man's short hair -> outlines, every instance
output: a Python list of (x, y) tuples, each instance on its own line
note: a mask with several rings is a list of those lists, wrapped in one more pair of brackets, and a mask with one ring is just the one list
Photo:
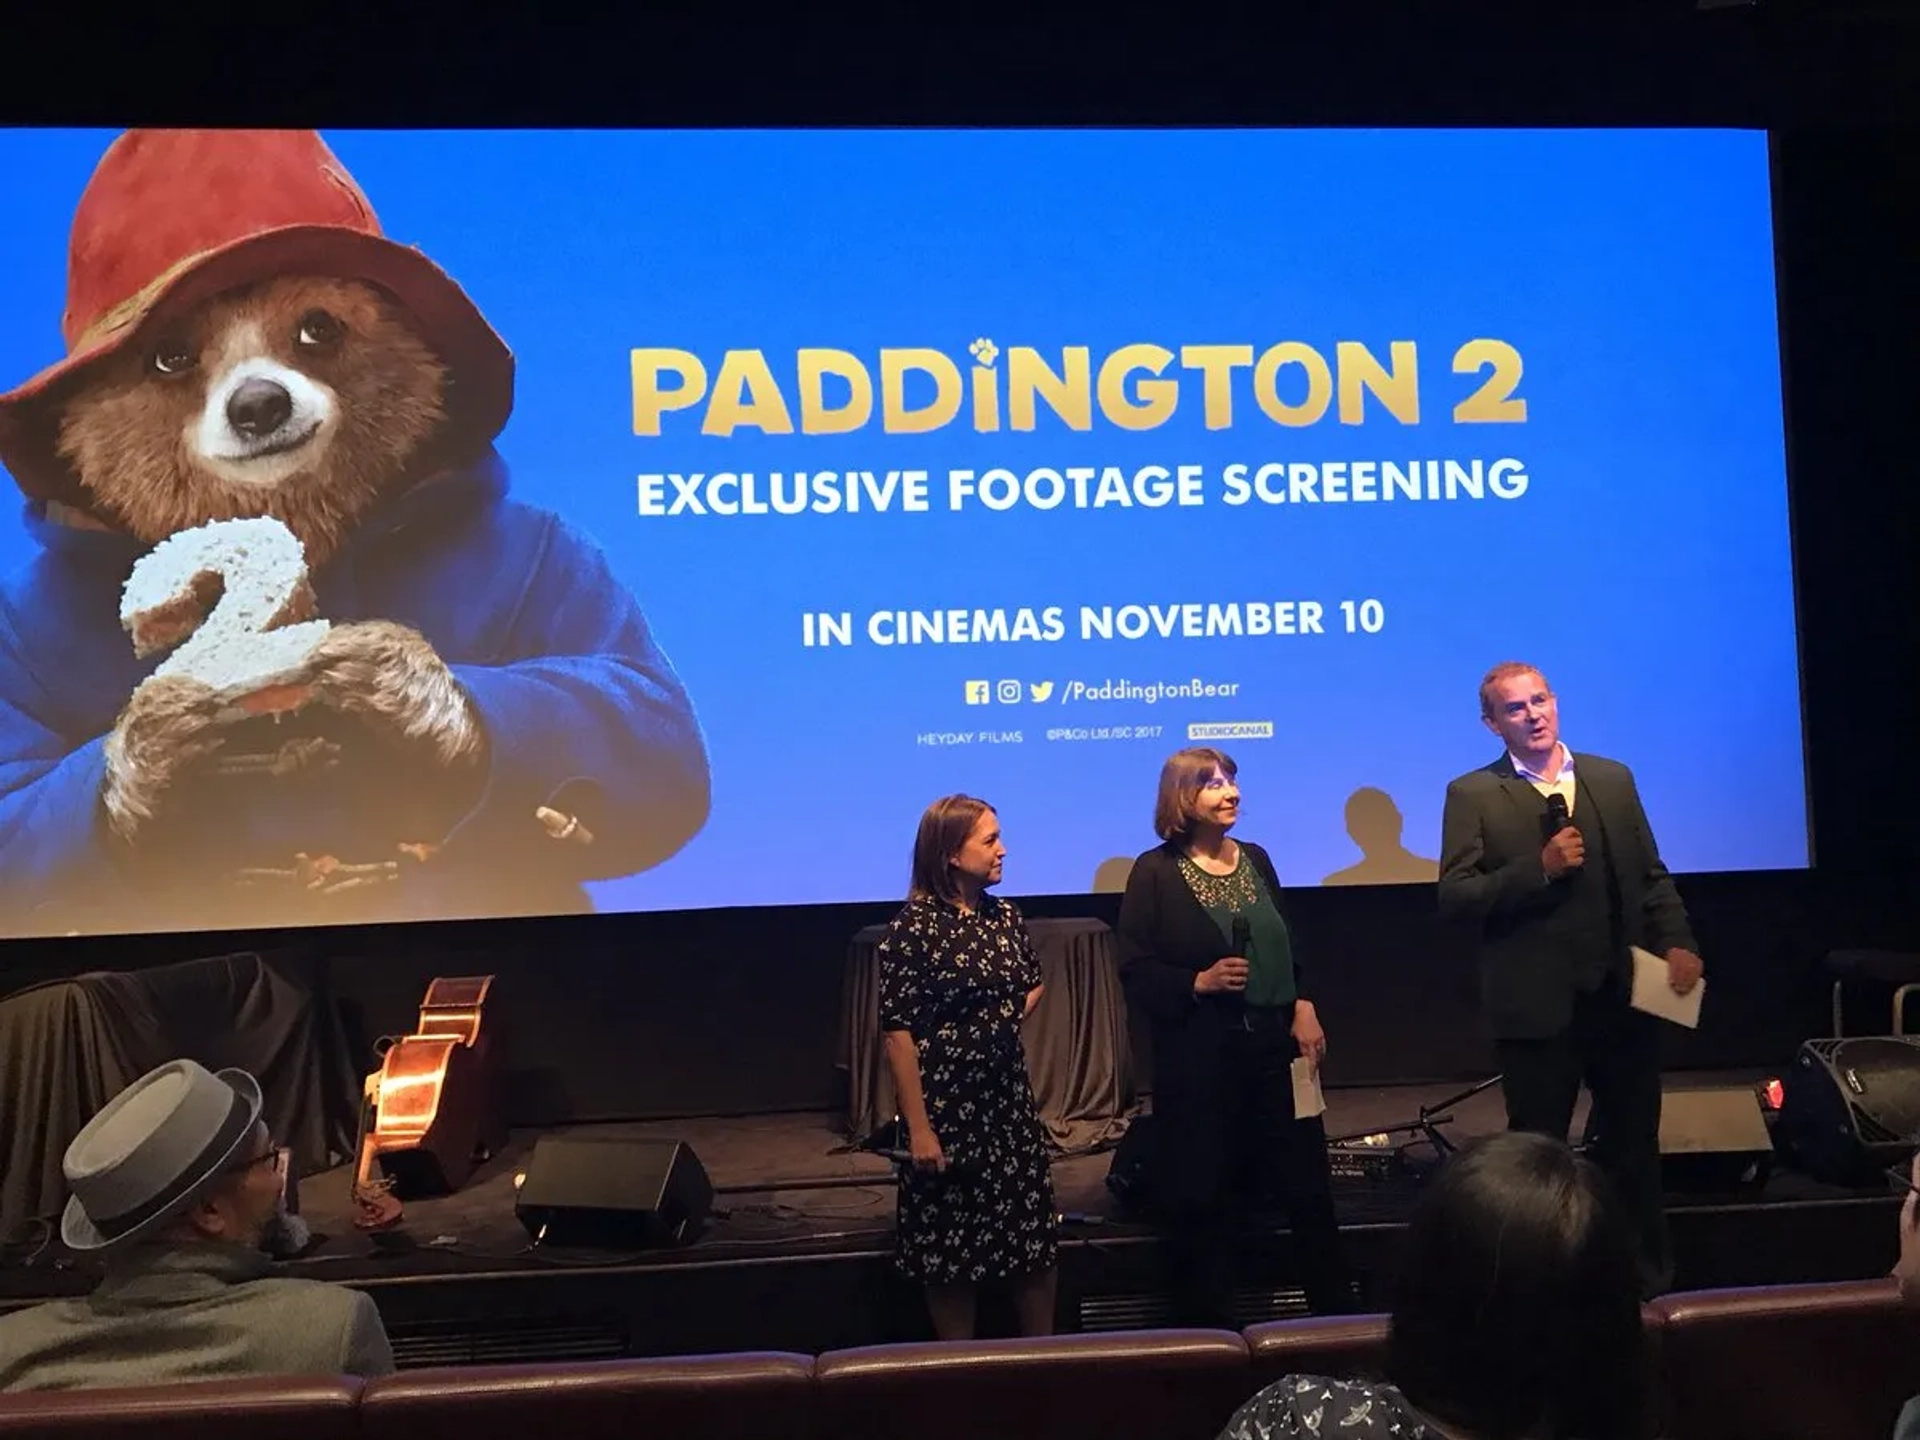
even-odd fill
[(1482, 715), (1489, 719), (1493, 718), (1493, 706), (1492, 699), (1494, 687), (1502, 682), (1524, 675), (1534, 675), (1539, 677), (1548, 694), (1552, 695), (1552, 690), (1543, 673), (1534, 665), (1516, 661), (1506, 661), (1498, 664), (1488, 671), (1481, 683), (1479, 692)]

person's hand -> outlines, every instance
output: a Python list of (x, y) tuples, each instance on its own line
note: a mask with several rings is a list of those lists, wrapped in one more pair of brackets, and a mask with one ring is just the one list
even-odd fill
[(1326, 1038), (1313, 1004), (1309, 1001), (1302, 999), (1296, 1001), (1291, 1033), (1298, 1045), (1301, 1054), (1317, 1069), (1323, 1060), (1327, 1046)]
[(1542, 862), (1549, 879), (1557, 879), (1584, 865), (1584, 841), (1579, 829), (1569, 825), (1558, 832), (1548, 841), (1542, 852)]
[(1704, 968), (1703, 962), (1698, 955), (1684, 948), (1676, 947), (1668, 950), (1665, 957), (1669, 968), (1670, 986), (1676, 994), (1687, 995), (1702, 978)]
[(941, 1173), (947, 1168), (947, 1160), (937, 1137), (931, 1129), (911, 1131), (909, 1139), (909, 1153), (915, 1168), (924, 1173)]
[(1240, 957), (1224, 957), (1196, 975), (1193, 987), (1196, 994), (1212, 994), (1244, 991), (1247, 985), (1250, 969), (1248, 961)]
[(1899, 1259), (1892, 1275), (1898, 1281), (1901, 1297), (1909, 1305), (1920, 1306), (1920, 1196), (1913, 1187), (1920, 1184), (1920, 1154), (1916, 1154), (1909, 1168), (1909, 1186), (1899, 1214)]

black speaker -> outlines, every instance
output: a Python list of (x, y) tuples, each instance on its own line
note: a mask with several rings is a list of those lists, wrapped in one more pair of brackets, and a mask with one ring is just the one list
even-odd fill
[(696, 1237), (709, 1216), (713, 1195), (710, 1179), (690, 1147), (677, 1140), (561, 1135), (542, 1138), (535, 1146), (517, 1186), (515, 1214), (537, 1244), (627, 1250), (686, 1244)]
[(1755, 1085), (1740, 1084), (1670, 1088), (1663, 1094), (1659, 1138), (1663, 1185), (1671, 1191), (1726, 1191), (1763, 1185), (1770, 1175), (1775, 1152), (1772, 1135)]
[(1907, 1163), (1920, 1141), (1920, 1037), (1882, 1036), (1803, 1041), (1786, 1084), (1781, 1113), (1782, 1137), (1806, 1172), (1829, 1183), (1855, 1185), (1878, 1182), (1885, 1167)]

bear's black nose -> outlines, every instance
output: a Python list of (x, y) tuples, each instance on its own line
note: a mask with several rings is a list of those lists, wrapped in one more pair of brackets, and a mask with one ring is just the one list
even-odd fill
[(253, 438), (269, 435), (285, 424), (292, 412), (292, 400), (288, 390), (272, 380), (253, 378), (245, 381), (234, 391), (226, 406), (227, 419), (236, 433)]

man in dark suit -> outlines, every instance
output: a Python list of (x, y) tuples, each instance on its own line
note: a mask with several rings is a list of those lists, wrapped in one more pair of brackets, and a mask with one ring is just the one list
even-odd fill
[(1630, 1006), (1633, 945), (1665, 959), (1672, 989), (1686, 995), (1699, 981), (1703, 968), (1681, 899), (1661, 860), (1630, 769), (1614, 760), (1568, 750), (1560, 740), (1556, 697), (1536, 667), (1512, 662), (1493, 667), (1480, 686), (1482, 720), (1506, 745), (1498, 761), (1451, 781), (1444, 804), (1438, 901), (1443, 917), (1474, 926), (1479, 944), (1483, 1009), (1496, 1042), (1510, 1128), (1567, 1138), (1582, 1080), (1592, 1096), (1596, 1156), (1639, 1219), (1644, 1283), (1650, 1295), (1671, 1285), (1672, 1271), (1660, 1173), (1660, 1022)]

